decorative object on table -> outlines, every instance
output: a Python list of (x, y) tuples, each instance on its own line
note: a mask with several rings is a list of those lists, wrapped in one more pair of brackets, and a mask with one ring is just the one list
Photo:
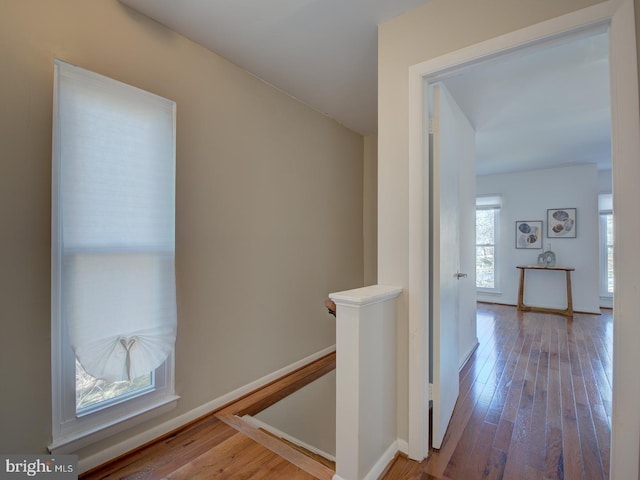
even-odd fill
[(556, 256), (554, 252), (548, 250), (538, 255), (537, 262), (538, 266), (547, 267), (552, 267), (556, 265)]
[(543, 234), (542, 225), (543, 221), (516, 221), (516, 248), (521, 249), (542, 249), (542, 240)]
[(576, 231), (577, 225), (576, 220), (577, 208), (564, 208), (560, 209), (547, 209), (547, 238), (576, 238)]

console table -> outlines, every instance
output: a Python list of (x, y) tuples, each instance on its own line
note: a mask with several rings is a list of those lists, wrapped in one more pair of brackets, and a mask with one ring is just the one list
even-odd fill
[[(568, 317), (573, 317), (572, 289), (571, 284), (571, 272), (575, 270), (575, 268), (558, 266), (548, 267), (534, 265), (532, 266), (517, 266), (516, 268), (520, 269), (520, 277), (518, 299), (518, 310), (525, 311), (531, 311), (564, 315)], [(567, 309), (561, 309), (538, 307), (528, 306), (524, 305), (524, 296), (525, 274), (526, 270), (560, 271), (564, 271), (566, 279), (567, 303)]]

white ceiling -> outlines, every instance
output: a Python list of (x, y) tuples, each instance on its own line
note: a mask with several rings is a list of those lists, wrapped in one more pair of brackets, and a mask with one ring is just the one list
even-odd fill
[(375, 133), (377, 129), (377, 25), (428, 1), (426, 0), (141, 0), (120, 0), (125, 4), (137, 10), (213, 51), (320, 112), (324, 113), (349, 128), (364, 135)]
[(600, 170), (610, 168), (611, 158), (610, 96), (609, 87), (608, 36), (605, 32), (578, 37), (481, 64), (445, 80), (445, 84), (476, 129), (478, 174), (487, 174), (546, 168), (572, 164), (597, 163)]
[[(429, 0), (191, 0), (120, 0), (120, 1), (206, 47), (320, 112), (363, 135), (377, 133), (377, 25)], [(476, 129), (477, 137), (478, 173), (483, 174), (536, 169), (576, 163), (598, 163), (599, 168), (610, 168), (610, 128), (608, 42), (606, 32), (594, 35), (587, 35), (481, 64), (445, 79), (445, 83)]]

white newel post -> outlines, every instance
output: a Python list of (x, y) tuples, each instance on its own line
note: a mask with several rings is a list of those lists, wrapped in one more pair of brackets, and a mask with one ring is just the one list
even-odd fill
[(377, 478), (397, 451), (396, 399), (397, 357), (396, 330), (396, 298), (401, 292), (402, 288), (378, 285), (330, 294), (337, 307), (336, 318), (336, 473), (334, 480), (367, 480)]

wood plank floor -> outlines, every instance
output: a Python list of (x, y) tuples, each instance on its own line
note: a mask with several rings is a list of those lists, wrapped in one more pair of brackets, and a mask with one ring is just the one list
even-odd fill
[[(384, 480), (564, 479), (608, 479), (611, 417), (613, 319), (611, 310), (604, 310), (602, 315), (575, 315), (572, 321), (558, 315), (516, 311), (515, 307), (478, 303), (478, 336), (480, 345), (460, 373), (460, 396), (442, 446), (421, 463), (398, 456), (383, 476)], [(237, 415), (254, 414), (335, 368), (335, 356), (328, 357), (235, 402), (143, 448), (83, 475), (81, 479), (314, 479), (331, 479), (333, 466), (323, 465), (292, 447), (241, 421)]]
[(611, 419), (613, 323), (612, 310), (602, 310), (602, 315), (576, 314), (572, 321), (556, 315), (517, 311), (514, 307), (484, 304), (478, 304), (478, 334), (480, 345), (460, 374), (460, 395), (442, 447), (420, 464), (399, 456), (385, 475), (385, 480), (406, 480), (543, 479), (608, 479)]

